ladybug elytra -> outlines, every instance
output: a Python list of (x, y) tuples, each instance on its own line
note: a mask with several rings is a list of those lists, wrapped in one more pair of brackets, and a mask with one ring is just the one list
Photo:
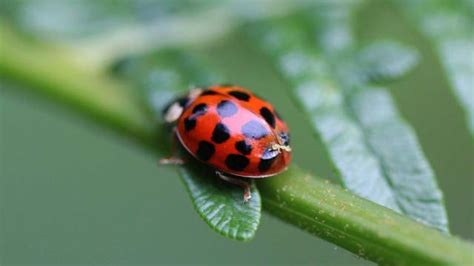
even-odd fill
[[(164, 112), (164, 120), (169, 123), (177, 122), (174, 132), (182, 145), (191, 155), (200, 161), (216, 169), (216, 173), (220, 178), (244, 188), (244, 201), (248, 201), (250, 197), (250, 184), (237, 177), (252, 178), (263, 178), (273, 176), (286, 170), (291, 160), (291, 149), (289, 145), (290, 139), (287, 125), (280, 117), (271, 104), (256, 96), (248, 90), (238, 86), (224, 85), (218, 85), (203, 89), (193, 89), (185, 96), (177, 99), (168, 105)], [(180, 159), (173, 157), (161, 160), (162, 163), (182, 163)]]

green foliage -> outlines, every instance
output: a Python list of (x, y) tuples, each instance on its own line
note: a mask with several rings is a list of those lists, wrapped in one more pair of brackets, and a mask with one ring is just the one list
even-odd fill
[(341, 67), (340, 75), (351, 82), (353, 84), (365, 84), (388, 81), (399, 78), (412, 69), (418, 63), (418, 53), (413, 49), (400, 45), (399, 43), (387, 41), (381, 41), (372, 43), (365, 47), (360, 51), (355, 52), (352, 58), (348, 58), (348, 60), (340, 63)]
[[(311, 4), (306, 9), (291, 16), (254, 22), (243, 28), (273, 63), (289, 86), (291, 94), (305, 113), (307, 119), (324, 144), (344, 186), (363, 198), (310, 174), (293, 164), (288, 171), (274, 178), (263, 180), (252, 186), (252, 200), (247, 204), (242, 203), (242, 189), (222, 182), (210, 169), (192, 161), (178, 170), (198, 213), (214, 230), (227, 237), (240, 240), (248, 240), (254, 237), (259, 222), (261, 205), (272, 214), (309, 232), (345, 248), (362, 257), (384, 264), (466, 264), (472, 261), (472, 246), (445, 233), (441, 233), (371, 202), (375, 202), (443, 231), (449, 230), (441, 192), (436, 183), (435, 176), (420, 147), (414, 131), (401, 116), (389, 92), (380, 83), (398, 78), (413, 68), (419, 59), (417, 52), (394, 41), (373, 42), (361, 47), (353, 35), (351, 16), (363, 1), (337, 1)], [(84, 45), (83, 49), (59, 49), (39, 43), (29, 43), (7, 27), (0, 27), (2, 43), (0, 58), (0, 76), (25, 84), (32, 89), (86, 113), (102, 124), (134, 138), (161, 156), (168, 156), (170, 134), (160, 120), (160, 113), (167, 102), (192, 86), (208, 85), (228, 81), (200, 56), (196, 47), (180, 47), (113, 59), (117, 62), (109, 73), (95, 73), (103, 67), (78, 51), (99, 55), (93, 46)], [(40, 39), (71, 38), (93, 35), (105, 30), (116, 30), (130, 24), (144, 26), (133, 29), (143, 36), (156, 34), (154, 20), (163, 15), (163, 20), (192, 9), (197, 13), (215, 3), (210, 1), (193, 9), (186, 5), (194, 1), (143, 2), (111, 1), (86, 1), (77, 6), (51, 0), (40, 3), (26, 0), (0, 2), (3, 15), (12, 23)], [(424, 6), (408, 1), (403, 4), (435, 44), (451, 81), (473, 124), (471, 86), (473, 64), (466, 55), (472, 50), (472, 33), (469, 29), (469, 15), (462, 15), (461, 7), (427, 1)], [(57, 14), (61, 10), (76, 9), (78, 16), (46, 19), (51, 14)], [(243, 5), (238, 2), (221, 6), (234, 7), (238, 16), (250, 18), (252, 14), (242, 15)], [(122, 46), (118, 43), (100, 43), (103, 51)], [(155, 49), (158, 45), (151, 43), (140, 47)], [(181, 21), (172, 24), (178, 33)], [(156, 39), (136, 38), (137, 43)], [(94, 19), (104, 15), (100, 25)], [(235, 16), (222, 23), (230, 24)], [(38, 19), (49, 23), (38, 24)]]
[(255, 236), (260, 219), (261, 211), (261, 199), (255, 184), (252, 183), (251, 198), (247, 203), (243, 203), (242, 188), (227, 183), (217, 178), (214, 171), (200, 167), (195, 167), (191, 172), (188, 167), (180, 169), (180, 174), (191, 196), (194, 206), (201, 217), (217, 232), (229, 238), (245, 241), (251, 240)]
[[(415, 262), (422, 264), (468, 264), (472, 257), (472, 245), (449, 235), (441, 233), (353, 194), (341, 188), (301, 170), (294, 164), (284, 174), (258, 182), (264, 208), (272, 214), (309, 232), (341, 246), (362, 257), (388, 264), (409, 264)], [(143, 147), (154, 150), (159, 156), (164, 156), (165, 146), (153, 146), (157, 138), (159, 143), (166, 143), (169, 136), (156, 135), (154, 130), (148, 126), (154, 120), (143, 111), (137, 112), (143, 105), (132, 95), (124, 97), (123, 82), (117, 82), (106, 76), (96, 76), (79, 66), (72, 55), (70, 56), (32, 45), (10, 33), (5, 35), (5, 29), (0, 27), (2, 38), (9, 38), (4, 43), (5, 53), (1, 53), (0, 68), (0, 76), (23, 84), (33, 90), (46, 96), (62, 96), (55, 99), (85, 114), (111, 129), (115, 130), (140, 141)], [(88, 88), (82, 87), (84, 80), (88, 80), (95, 90), (102, 93), (91, 93)], [(199, 172), (204, 170), (202, 164), (194, 165), (191, 160), (188, 166), (191, 171), (196, 166)], [(52, 75), (52, 73), (67, 73), (72, 75)], [(122, 101), (108, 102), (111, 97)], [(29, 58), (32, 64), (26, 64), (24, 58)], [(230, 192), (225, 198), (234, 197)], [(42, 72), (42, 68), (47, 68), (49, 72)]]
[[(40, 45), (35, 46), (26, 41), (4, 24), (0, 24), (0, 38), (2, 42), (0, 57), (0, 65), (1, 71), (5, 76), (25, 82), (35, 84), (35, 89), (53, 98), (65, 103), (76, 106), (84, 112), (89, 114), (96, 119), (105, 121), (115, 126), (117, 130), (126, 134), (139, 135), (141, 141), (151, 142), (151, 134), (144, 135), (143, 127), (150, 129), (154, 127), (142, 113), (142, 108), (130, 101), (131, 94), (127, 93), (122, 84), (110, 79), (98, 78), (87, 69), (70, 63), (70, 59), (62, 49)], [(84, 77), (77, 80), (77, 76)], [(57, 59), (52, 61), (51, 57)]]
[(190, 10), (201, 11), (212, 5), (216, 4), (211, 1), (202, 1), (199, 3), (189, 0), (163, 1), (131, 1), (103, 0), (99, 1), (91, 0), (70, 1), (54, 0), (44, 0), (40, 1), (32, 0), (6, 0), (0, 2), (0, 15), (8, 18), (25, 31), (42, 38), (49, 38), (57, 40), (72, 39), (76, 40), (93, 35), (98, 35), (106, 31), (112, 31), (122, 27), (128, 27), (134, 25), (143, 25), (153, 23), (160, 19), (185, 13)]
[[(356, 43), (351, 33), (350, 22), (351, 8), (332, 5), (319, 7), (317, 12), (311, 12), (311, 19), (302, 19), (288, 18), (271, 21), (255, 30), (250, 25), (249, 29), (256, 40), (261, 43), (262, 49), (270, 56), (291, 85), (292, 91), (308, 116), (315, 131), (324, 142), (345, 186), (359, 195), (444, 231), (448, 231), (448, 223), (441, 192), (438, 188), (434, 174), (423, 154), (412, 129), (400, 116), (391, 97), (384, 89), (374, 87), (372, 82), (393, 79), (398, 77), (414, 66), (416, 59), (416, 53), (395, 43), (382, 42), (372, 44), (360, 51), (356, 50)], [(317, 40), (310, 40), (305, 36), (324, 36)]]
[(418, 26), (421, 31), (427, 36), (432, 43), (446, 72), (446, 74), (454, 93), (466, 114), (466, 121), (472, 135), (474, 136), (474, 62), (472, 54), (474, 50), (474, 33), (473, 29), (474, 21), (474, 8), (471, 1), (466, 1), (420, 0), (416, 1), (404, 0), (396, 0), (396, 2)]

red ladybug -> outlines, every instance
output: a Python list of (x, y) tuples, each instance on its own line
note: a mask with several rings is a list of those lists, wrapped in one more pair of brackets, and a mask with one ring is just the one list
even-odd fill
[[(177, 122), (175, 132), (178, 139), (185, 149), (198, 160), (216, 169), (216, 173), (220, 178), (244, 188), (244, 201), (248, 201), (250, 197), (250, 187), (248, 183), (234, 176), (249, 178), (263, 178), (273, 176), (286, 170), (291, 160), (291, 149), (289, 145), (289, 134), (287, 125), (276, 112), (272, 105), (256, 96), (248, 90), (238, 86), (224, 85), (218, 85), (204, 89), (193, 89), (185, 96), (177, 99), (168, 105), (164, 112), (164, 120), (169, 123)], [(182, 163), (181, 159), (171, 158), (161, 160), (162, 163)]]

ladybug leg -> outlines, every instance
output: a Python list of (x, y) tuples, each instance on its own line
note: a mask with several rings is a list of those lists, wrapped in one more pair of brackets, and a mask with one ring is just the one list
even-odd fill
[(216, 175), (223, 180), (232, 184), (239, 186), (244, 189), (243, 198), (244, 202), (248, 202), (251, 198), (251, 187), (250, 183), (237, 178), (230, 177), (226, 175), (221, 172), (216, 170)]
[(174, 128), (173, 131), (171, 142), (171, 156), (164, 158), (163, 158), (159, 160), (159, 164), (164, 165), (170, 164), (175, 165), (180, 165), (184, 164), (184, 160), (183, 159), (176, 156), (176, 136), (175, 131), (176, 133), (176, 128)]
[(174, 157), (170, 157), (166, 158), (163, 158), (159, 160), (159, 164), (164, 165), (170, 165), (168, 164), (175, 165), (183, 165), (184, 163), (183, 159)]

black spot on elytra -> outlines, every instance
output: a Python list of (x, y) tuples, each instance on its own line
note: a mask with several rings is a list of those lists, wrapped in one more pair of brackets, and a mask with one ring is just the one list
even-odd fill
[(245, 141), (246, 140), (242, 140), (235, 143), (235, 147), (237, 150), (238, 151), (245, 155), (246, 155), (250, 154), (252, 150), (252, 146)]
[(197, 124), (196, 118), (195, 118), (191, 116), (190, 117), (186, 117), (184, 120), (184, 124), (185, 128), (186, 131), (190, 131), (194, 129), (196, 126), (196, 122)]
[(209, 142), (205, 141), (200, 141), (198, 145), (198, 148), (196, 152), (196, 155), (200, 160), (205, 161), (209, 160), (213, 155), (215, 152), (215, 148), (213, 144)]
[(193, 108), (192, 112), (194, 117), (200, 116), (204, 115), (207, 111), (208, 108), (206, 104), (202, 103), (200, 103)]
[(266, 136), (268, 133), (267, 129), (259, 122), (255, 120), (250, 120), (250, 121), (244, 124), (241, 129), (242, 133), (243, 134), (247, 137), (255, 139), (260, 139)]
[(279, 135), (283, 142), (283, 145), (288, 146), (290, 143), (290, 137), (289, 133), (283, 132), (282, 131)]
[(269, 125), (273, 128), (275, 128), (275, 117), (271, 111), (266, 107), (262, 107), (260, 110), (260, 113), (261, 115)]
[(270, 149), (266, 149), (262, 155), (259, 163), (258, 168), (260, 172), (264, 172), (268, 171), (271, 167), (273, 163), (279, 154), (280, 153), (276, 150)]
[(238, 171), (242, 171), (246, 168), (249, 163), (249, 159), (246, 157), (242, 155), (236, 154), (232, 154), (228, 155), (225, 161), (226, 166), (230, 169), (233, 170)]
[(218, 94), (218, 93), (212, 90), (208, 90), (210, 89), (204, 91), (199, 95), (202, 96), (210, 95), (214, 95)]
[(245, 101), (249, 101), (250, 97), (251, 96), (247, 93), (240, 91), (232, 91), (228, 92), (228, 94), (240, 100)]
[(215, 127), (213, 131), (211, 139), (212, 139), (212, 141), (219, 144), (224, 142), (230, 138), (229, 130), (224, 124), (220, 123), (218, 123)]
[(233, 102), (226, 100), (222, 101), (217, 105), (217, 110), (218, 114), (222, 117), (229, 117), (237, 113), (238, 109), (236, 105)]

